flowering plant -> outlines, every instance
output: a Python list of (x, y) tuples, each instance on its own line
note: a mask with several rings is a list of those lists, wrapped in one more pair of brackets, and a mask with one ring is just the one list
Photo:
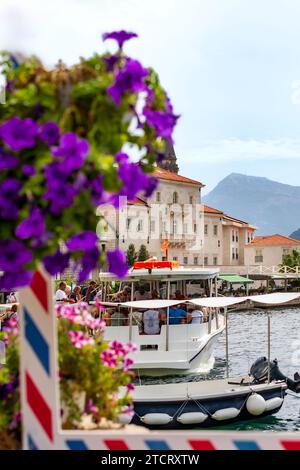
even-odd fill
[[(75, 428), (79, 426), (83, 416), (88, 416), (92, 425), (97, 428), (103, 419), (114, 421), (121, 414), (130, 414), (132, 410), (130, 392), (133, 388), (131, 381), (134, 373), (129, 369), (133, 362), (129, 355), (136, 349), (131, 343), (125, 344), (115, 340), (110, 343), (104, 342), (102, 336), (104, 325), (102, 320), (94, 317), (89, 313), (87, 304), (83, 303), (75, 305), (61, 305), (57, 308), (58, 326), (59, 375), (62, 406), (62, 424), (64, 428)], [(6, 344), (6, 360), (0, 371), (0, 442), (3, 434), (10, 434), (20, 441), (21, 429), (20, 396), (19, 383), (19, 329), (16, 319), (7, 322), (0, 334), (0, 340)], [(83, 409), (79, 407), (78, 400), (79, 395), (83, 393)], [(118, 394), (121, 386), (125, 387), (123, 395)]]
[[(161, 86), (157, 76), (151, 68), (144, 68), (140, 62), (129, 57), (123, 52), (124, 43), (137, 35), (123, 31), (103, 34), (103, 40), (116, 40), (119, 49), (113, 53), (96, 54), (67, 69), (61, 62), (54, 70), (47, 70), (37, 58), (31, 57), (22, 61), (10, 54), (4, 54), (2, 65), (6, 79), (6, 103), (0, 107), (0, 211), (1, 223), (0, 246), (0, 288), (9, 290), (28, 285), (39, 261), (43, 263), (47, 271), (52, 275), (63, 272), (71, 263), (79, 274), (79, 282), (83, 281), (98, 264), (108, 262), (109, 270), (122, 278), (127, 274), (125, 255), (117, 249), (105, 253), (100, 250), (95, 230), (97, 225), (96, 206), (108, 203), (118, 206), (120, 195), (132, 198), (141, 193), (148, 197), (156, 187), (156, 180), (152, 175), (156, 161), (163, 158), (166, 141), (172, 141), (172, 133), (178, 117), (174, 114), (170, 100)], [(138, 161), (133, 162), (129, 155), (133, 150), (138, 156)]]
[(4, 343), (6, 347), (5, 364), (0, 364), (0, 442), (2, 434), (13, 436), (11, 441), (20, 441), (21, 433), (21, 428), (20, 424), (21, 420), (20, 405), (19, 382), (19, 357), (18, 336), (19, 330), (17, 320), (13, 318), (7, 322), (0, 333), (0, 340)]
[[(121, 414), (131, 412), (131, 400), (129, 392), (133, 389), (131, 382), (133, 374), (130, 370), (133, 361), (128, 355), (136, 349), (131, 343), (125, 344), (115, 340), (109, 343), (104, 342), (102, 336), (104, 325), (102, 320), (94, 317), (89, 313), (87, 304), (81, 303), (76, 305), (64, 306), (57, 306), (58, 322), (58, 339), (60, 386), (62, 402), (67, 405), (67, 410), (62, 408), (62, 422), (64, 428), (73, 428), (79, 425), (83, 413), (90, 415), (95, 427), (104, 419), (113, 421)], [(83, 393), (83, 410), (78, 403), (78, 397)], [(118, 396), (119, 386), (124, 386), (124, 396)]]

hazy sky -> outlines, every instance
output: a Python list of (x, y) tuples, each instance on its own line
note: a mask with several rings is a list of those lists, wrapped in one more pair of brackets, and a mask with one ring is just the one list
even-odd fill
[(71, 65), (81, 55), (105, 50), (100, 38), (103, 32), (118, 29), (127, 29), (137, 32), (141, 38), (128, 44), (126, 52), (142, 60), (145, 65), (151, 65), (159, 72), (162, 82), (172, 99), (176, 110), (181, 116), (175, 135), (175, 148), (182, 174), (200, 179), (210, 190), (221, 179), (231, 172), (265, 176), (275, 180), (300, 186), (300, 0), (52, 0), (48, 2), (39, 0), (0, 0), (0, 49), (6, 48), (36, 54), (47, 64), (54, 64), (59, 57)]

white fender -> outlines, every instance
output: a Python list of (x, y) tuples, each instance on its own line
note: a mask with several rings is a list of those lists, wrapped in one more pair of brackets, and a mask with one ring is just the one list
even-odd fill
[(204, 422), (208, 417), (208, 415), (201, 412), (188, 412), (180, 415), (176, 420), (182, 424), (199, 424)]
[(251, 415), (258, 416), (262, 414), (266, 409), (266, 402), (264, 398), (260, 395), (256, 393), (254, 393), (247, 399), (246, 406), (247, 410)]
[(282, 405), (283, 401), (283, 398), (278, 397), (274, 397), (274, 398), (266, 400), (266, 411), (270, 411), (274, 409), (278, 408)]
[(164, 413), (149, 413), (141, 417), (141, 421), (149, 425), (163, 425), (167, 424), (173, 420), (172, 416), (169, 415)]
[(121, 424), (127, 425), (125, 424), (130, 424), (132, 420), (133, 416), (129, 414), (123, 413), (119, 415), (117, 420), (119, 420), (117, 421)]
[(239, 409), (232, 407), (231, 408), (227, 408), (218, 410), (212, 415), (212, 418), (219, 421), (233, 419), (237, 417), (239, 415), (240, 411)]

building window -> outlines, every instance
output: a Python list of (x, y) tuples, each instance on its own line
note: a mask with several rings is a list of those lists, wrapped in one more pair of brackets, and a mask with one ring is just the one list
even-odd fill
[(167, 227), (167, 222), (164, 221), (163, 224), (163, 232), (166, 233), (168, 232)]
[(236, 260), (240, 259), (239, 258), (238, 248), (237, 250), (236, 248)]
[(194, 224), (194, 233), (197, 233), (197, 224)]
[(150, 230), (151, 232), (155, 232), (155, 220), (151, 220), (150, 223)]
[(221, 247), (221, 243), (219, 239), (218, 242), (218, 247)]
[(192, 204), (193, 204), (193, 196), (190, 196), (189, 199), (189, 203)]
[(235, 233), (236, 232), (232, 231), (232, 242), (236, 241), (235, 240)]
[(162, 256), (162, 261), (167, 261), (167, 260), (166, 256)]
[(239, 241), (238, 232), (236, 232), (236, 242), (238, 242)]
[(198, 257), (194, 257), (194, 265), (198, 265)]
[(235, 260), (235, 251), (236, 250), (232, 249), (232, 260)]
[(161, 194), (162, 193), (158, 192), (156, 194), (156, 202), (161, 202)]
[(213, 233), (216, 237), (218, 234), (218, 227), (219, 226), (215, 225), (213, 227)]
[(143, 229), (143, 220), (140, 219), (138, 222), (137, 227), (137, 232), (141, 232)]
[(213, 265), (215, 265), (215, 267), (218, 263), (218, 258), (217, 257), (213, 257)]
[(208, 235), (208, 226), (206, 223), (204, 226), (204, 234), (207, 235)]
[(175, 235), (176, 233), (177, 235), (177, 222), (176, 220), (172, 220), (172, 231), (171, 233)]
[(188, 257), (185, 256), (183, 259), (184, 266), (185, 265), (189, 264), (188, 263)]
[(173, 194), (173, 203), (177, 204), (178, 202), (178, 194), (179, 193), (175, 192)]
[(208, 264), (208, 257), (204, 257), (204, 265), (207, 266)]
[(173, 261), (178, 261), (178, 257), (176, 256), (174, 256), (173, 259)]
[(263, 257), (262, 250), (256, 250), (255, 255), (255, 263), (259, 263), (263, 262)]
[(188, 225), (189, 224), (185, 223), (183, 225), (183, 233), (186, 234), (188, 233)]
[(131, 219), (129, 218), (127, 218), (126, 223), (126, 227), (128, 231), (130, 229)]

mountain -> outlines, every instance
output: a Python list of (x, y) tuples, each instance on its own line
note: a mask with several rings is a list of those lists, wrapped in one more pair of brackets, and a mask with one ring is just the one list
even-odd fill
[(293, 232), (290, 236), (292, 238), (297, 239), (295, 240), (300, 240), (300, 227), (299, 229)]
[(263, 177), (257, 177), (234, 173), (226, 177), (207, 195), (203, 199), (203, 203), (207, 205), (221, 210), (234, 217), (248, 222), (258, 227), (257, 234), (267, 234), (280, 233), (287, 236), (300, 227), (300, 187), (288, 185), (273, 181)]

